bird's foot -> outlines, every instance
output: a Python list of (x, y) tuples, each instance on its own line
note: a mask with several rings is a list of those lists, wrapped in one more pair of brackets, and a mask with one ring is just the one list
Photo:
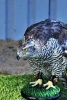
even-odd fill
[(43, 80), (42, 75), (43, 73), (39, 71), (37, 75), (36, 74), (36, 79), (38, 79), (34, 82), (30, 82), (31, 85), (32, 83), (32, 87), (39, 85), (38, 86), (38, 87), (42, 87)]
[(38, 79), (38, 80), (34, 82), (30, 82), (31, 85), (32, 83), (32, 87), (39, 85), (41, 86), (42, 84), (42, 79)]
[(53, 89), (57, 88), (53, 85), (52, 81), (49, 81), (45, 84), (43, 84), (43, 87), (47, 86), (46, 90), (48, 90), (50, 88), (55, 88)]

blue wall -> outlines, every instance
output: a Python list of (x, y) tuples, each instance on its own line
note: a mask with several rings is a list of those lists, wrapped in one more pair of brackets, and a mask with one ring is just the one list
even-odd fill
[(0, 39), (5, 39), (5, 0), (0, 0)]
[(67, 23), (67, 0), (57, 0), (57, 20), (60, 20), (66, 23)]
[(22, 38), (25, 31), (27, 27), (27, 0), (13, 0), (15, 1), (14, 4), (15, 2), (14, 11), (14, 34), (13, 39), (17, 40), (15, 39), (21, 39)]
[[(10, 38), (16, 40), (22, 39), (25, 31), (28, 26), (30, 26), (30, 25), (40, 21), (44, 20), (49, 17), (49, 0), (4, 0), (0, 0), (0, 39), (4, 39), (4, 40), (8, 38)], [(50, 18), (52, 19), (56, 19), (64, 22), (67, 23), (67, 13), (66, 15), (67, 7), (67, 0), (50, 0), (51, 1), (50, 6)]]

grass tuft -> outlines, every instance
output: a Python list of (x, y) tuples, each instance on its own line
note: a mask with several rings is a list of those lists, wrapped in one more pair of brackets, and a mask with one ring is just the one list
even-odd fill
[[(0, 75), (0, 100), (25, 100), (25, 99), (21, 97), (21, 89), (27, 84), (29, 84), (29, 82), (35, 80), (33, 77), (33, 75), (5, 75), (7, 76), (3, 75)], [(67, 90), (65, 90), (63, 86), (61, 80), (58, 84), (58, 85), (61, 89), (61, 97), (57, 100), (67, 100)], [(43, 95), (40, 91), (40, 95), (42, 95), (43, 97)], [(38, 91), (37, 89), (36, 91)], [(36, 94), (35, 95), (36, 97)]]
[(45, 89), (47, 88), (43, 88), (33, 87), (32, 88), (30, 84), (26, 84), (23, 88), (22, 91), (29, 96), (37, 98), (47, 98), (52, 97), (59, 93), (60, 93), (60, 89), (57, 85), (56, 88), (56, 89), (51, 88), (47, 90)]

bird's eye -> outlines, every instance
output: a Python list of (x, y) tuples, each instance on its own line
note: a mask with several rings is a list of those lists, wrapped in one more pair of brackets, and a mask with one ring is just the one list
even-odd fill
[(26, 52), (29, 50), (27, 48), (23, 50)]

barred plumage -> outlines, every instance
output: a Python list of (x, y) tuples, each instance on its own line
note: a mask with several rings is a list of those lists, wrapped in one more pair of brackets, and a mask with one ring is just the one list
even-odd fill
[(21, 55), (24, 59), (24, 57), (28, 58), (30, 65), (34, 71), (38, 72), (37, 71), (39, 70), (43, 72), (44, 74), (48, 74), (46, 73), (49, 72), (53, 75), (55, 75), (61, 77), (64, 69), (67, 67), (67, 27), (66, 27), (67, 25), (59, 21), (56, 21), (47, 19), (47, 20), (37, 23), (33, 25), (28, 28), (27, 29), (24, 35), (25, 37), (24, 47), (20, 50), (20, 53), (18, 49), (17, 53), (18, 51), (18, 56), (21, 57)]
[[(61, 46), (57, 43), (56, 39), (50, 38), (45, 47), (45, 44), (42, 49), (42, 52), (40, 56), (40, 60), (38, 57), (38, 59), (34, 57), (32, 58), (31, 56), (29, 59), (30, 64), (32, 67), (34, 71), (35, 69), (36, 73), (38, 69), (39, 70), (43, 72), (44, 73), (46, 73), (46, 71), (49, 72), (47, 71), (52, 71), (52, 75), (54, 75), (54, 74), (58, 76), (62, 76), (62, 63), (61, 62), (63, 61), (62, 56), (62, 51)], [(48, 67), (49, 66), (51, 67)]]

